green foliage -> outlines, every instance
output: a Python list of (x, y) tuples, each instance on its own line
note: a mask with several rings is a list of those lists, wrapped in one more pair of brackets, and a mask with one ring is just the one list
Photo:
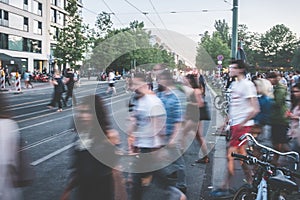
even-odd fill
[(199, 68), (206, 70), (214, 70), (217, 65), (217, 56), (219, 55), (223, 55), (224, 57), (223, 64), (221, 65), (225, 66), (229, 64), (228, 63), (230, 58), (230, 49), (228, 46), (227, 42), (223, 40), (221, 35), (218, 31), (214, 32), (212, 36), (210, 36), (206, 31), (200, 42), (197, 49), (196, 65), (198, 69)]
[(114, 29), (112, 28), (110, 19), (108, 13), (102, 13), (97, 19), (96, 23), (98, 28), (98, 30), (102, 34), (92, 34), (98, 36), (98, 37), (94, 39), (94, 44), (91, 57), (87, 62), (89, 66), (91, 66), (100, 70), (103, 70), (107, 68), (111, 68), (117, 71), (122, 72), (124, 68), (127, 71), (136, 67), (141, 67), (147, 70), (152, 68), (153, 63), (166, 63), (174, 67), (175, 65), (174, 59), (173, 55), (162, 49), (156, 45), (152, 47), (150, 44), (150, 32), (146, 32), (143, 28), (145, 27), (143, 22), (134, 21), (129, 24), (129, 26), (121, 29)]
[(229, 30), (229, 26), (228, 25), (225, 21), (224, 18), (222, 22), (221, 20), (215, 21), (215, 25), (214, 26), (216, 30), (220, 35), (220, 37), (224, 43), (229, 45), (230, 46)]
[(82, 24), (82, 20), (78, 13), (77, 0), (68, 0), (65, 9), (68, 12), (68, 16), (66, 16), (65, 26), (60, 32), (56, 47), (54, 51), (54, 56), (59, 60), (58, 64), (63, 64), (65, 68), (67, 62), (71, 67), (75, 67), (77, 62), (83, 60), (83, 54), (86, 48), (86, 43), (85, 39), (83, 35), (84, 31), (84, 27)]
[(295, 53), (291, 63), (297, 70), (300, 70), (300, 46), (298, 46), (298, 47), (295, 51)]
[(280, 66), (287, 67), (291, 64), (287, 61), (292, 60), (293, 54), (299, 42), (296, 37), (289, 28), (282, 24), (281, 25), (277, 25), (273, 27), (263, 35), (262, 36), (260, 40), (260, 44), (261, 48), (260, 51), (265, 57), (264, 63), (265, 65), (269, 64), (271, 66)]
[[(300, 67), (300, 57), (299, 40), (294, 33), (291, 32), (289, 28), (282, 24), (274, 26), (264, 34), (260, 34), (248, 31), (248, 27), (242, 24), (238, 26), (238, 40), (243, 42), (243, 48), (246, 54), (248, 63), (253, 66), (257, 66), (290, 67), (291, 65)], [(198, 51), (197, 55), (196, 64), (199, 67), (203, 66), (203, 63), (208, 63), (206, 52), (210, 56), (215, 63), (216, 61), (216, 55), (221, 54), (225, 56), (225, 62), (223, 62), (223, 67), (228, 61), (229, 56), (228, 51), (230, 51), (231, 38), (227, 38), (228, 34), (228, 24), (224, 21), (218, 20), (215, 24), (216, 31), (210, 36), (208, 32), (205, 32), (202, 37), (197, 50)], [(228, 49), (223, 45), (227, 43)], [(205, 69), (213, 69), (209, 68), (205, 67)]]

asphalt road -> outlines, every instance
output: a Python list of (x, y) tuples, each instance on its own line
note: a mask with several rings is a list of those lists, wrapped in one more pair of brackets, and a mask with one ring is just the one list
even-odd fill
[[(34, 89), (23, 89), (23, 94), (6, 93), (9, 98), (10, 108), (14, 114), (14, 118), (18, 123), (21, 135), (25, 143), (23, 150), (28, 152), (31, 157), (31, 163), (34, 167), (36, 174), (34, 184), (23, 189), (24, 197), (25, 200), (55, 200), (59, 198), (68, 180), (72, 158), (71, 148), (73, 144), (75, 134), (72, 130), (72, 120), (73, 112), (72, 107), (63, 108), (63, 112), (56, 112), (56, 109), (50, 110), (46, 107), (52, 97), (53, 88), (47, 83), (37, 85)], [(118, 95), (112, 97), (103, 95), (107, 87), (107, 83), (103, 83), (99, 85), (96, 81), (82, 81), (81, 87), (75, 89), (75, 95), (78, 100), (85, 96), (96, 92), (105, 98), (105, 102), (111, 114), (111, 118), (114, 126), (121, 134), (123, 141), (126, 139), (126, 127), (127, 105), (130, 95), (123, 90), (124, 82), (119, 80), (116, 85), (117, 87)], [(206, 199), (207, 192), (211, 186), (212, 161), (209, 165), (191, 165), (198, 157), (199, 149), (199, 145), (194, 141), (184, 156), (186, 163), (187, 181), (188, 185), (187, 196), (190, 200)], [(213, 126), (213, 120), (204, 122), (204, 132), (206, 133)], [(208, 136), (208, 145), (212, 148), (215, 143), (214, 137)], [(154, 192), (148, 194), (149, 199), (155, 198)], [(205, 99), (210, 103), (210, 93)], [(211, 115), (215, 115), (214, 111)]]

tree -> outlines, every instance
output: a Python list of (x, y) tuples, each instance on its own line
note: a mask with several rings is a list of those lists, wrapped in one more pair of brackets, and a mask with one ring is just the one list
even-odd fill
[(203, 38), (201, 39), (201, 43), (199, 43), (197, 50), (196, 64), (197, 68), (199, 68), (207, 70), (212, 70), (216, 66), (217, 60), (217, 56), (219, 55), (223, 55), (225, 59), (224, 61), (223, 59), (223, 65), (227, 65), (229, 63), (230, 55), (230, 49), (226, 43), (222, 40), (220, 35), (218, 31), (214, 32), (212, 36), (209, 36), (208, 32), (205, 33)]
[(265, 57), (264, 64), (267, 65), (272, 66), (276, 66), (289, 67), (290, 65), (289, 61), (291, 61), (293, 57), (293, 54), (295, 51), (299, 42), (296, 37), (289, 28), (282, 24), (278, 25), (274, 25), (271, 29), (261, 36), (260, 43), (260, 51)]
[(84, 32), (84, 28), (82, 24), (82, 20), (80, 16), (76, 0), (68, 0), (65, 9), (68, 13), (67, 17), (66, 15), (65, 26), (60, 32), (56, 47), (54, 52), (54, 56), (58, 59), (58, 63), (63, 65), (65, 70), (65, 68), (68, 63), (71, 67), (75, 67), (78, 61), (82, 61), (83, 57), (83, 53), (84, 53), (86, 49), (86, 45), (85, 38), (83, 34)]
[(293, 58), (291, 64), (298, 70), (300, 70), (300, 46), (298, 46), (297, 50), (296, 50)]
[(231, 44), (230, 43), (229, 31), (229, 27), (225, 20), (224, 21), (224, 18), (222, 22), (221, 20), (215, 21), (215, 25), (214, 26), (217, 32), (219, 33), (220, 37), (225, 44), (228, 44), (229, 48)]

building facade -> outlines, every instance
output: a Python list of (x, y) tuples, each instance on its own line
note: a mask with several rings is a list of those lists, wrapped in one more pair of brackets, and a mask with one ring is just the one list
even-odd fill
[[(54, 61), (52, 56), (60, 30), (65, 24), (65, 19), (68, 13), (64, 10), (67, 0), (0, 0), (0, 63), (1, 67), (7, 67), (10, 71), (17, 70), (22, 71), (27, 70), (32, 71), (36, 70), (39, 71), (46, 70), (48, 73)], [(78, 5), (81, 10), (82, 7), (82, 0), (78, 0)]]

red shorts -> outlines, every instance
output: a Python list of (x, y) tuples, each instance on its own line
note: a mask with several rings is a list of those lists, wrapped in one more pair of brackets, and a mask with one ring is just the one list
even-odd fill
[(231, 135), (230, 146), (233, 147), (238, 147), (238, 146), (241, 141), (239, 139), (243, 134), (248, 133), (249, 133), (252, 127), (253, 126), (246, 126), (240, 127), (239, 123), (238, 125), (235, 125), (230, 127)]

